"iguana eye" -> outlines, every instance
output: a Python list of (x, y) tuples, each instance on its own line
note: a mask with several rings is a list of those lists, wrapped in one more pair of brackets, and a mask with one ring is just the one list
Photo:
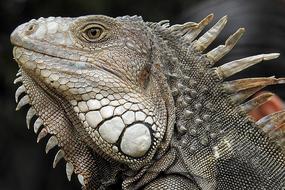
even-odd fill
[(100, 28), (99, 28), (94, 27), (87, 30), (87, 36), (91, 39), (95, 39), (99, 38), (102, 32)]
[(95, 42), (103, 38), (104, 37), (103, 33), (104, 29), (102, 26), (98, 25), (91, 25), (93, 26), (88, 26), (84, 29), (83, 36), (87, 41)]

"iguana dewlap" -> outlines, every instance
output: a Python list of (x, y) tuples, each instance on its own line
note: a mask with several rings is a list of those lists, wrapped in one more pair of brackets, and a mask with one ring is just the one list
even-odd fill
[(14, 46), (13, 54), (20, 68), (15, 83), (23, 83), (16, 91), (17, 110), (27, 104), (30, 105), (26, 122), (29, 129), (32, 118), (36, 117), (33, 127), (39, 142), (44, 136), (49, 136), (46, 148), (46, 152), (55, 147), (60, 147), (54, 159), (53, 168), (63, 157), (66, 162), (66, 171), (69, 181), (73, 173), (77, 174), (83, 189), (108, 189), (113, 184), (122, 182), (122, 189), (174, 189), (178, 190), (191, 189), (195, 190), (230, 189), (271, 189), (282, 190), (285, 186), (285, 173), (284, 134), (285, 112), (281, 111), (267, 116), (255, 122), (249, 117), (248, 113), (268, 100), (273, 95), (269, 92), (250, 99), (256, 92), (269, 85), (284, 83), (284, 79), (272, 77), (249, 78), (229, 81), (228, 77), (262, 61), (276, 58), (280, 55), (276, 53), (258, 55), (215, 66), (218, 61), (232, 49), (244, 32), (243, 27), (226, 40), (225, 44), (211, 50), (206, 49), (223, 29), (227, 21), (227, 17), (223, 17), (209, 30), (197, 37), (214, 16), (209, 15), (199, 23), (190, 22), (183, 24), (170, 26), (168, 21), (154, 22), (146, 22), (137, 16), (128, 16), (113, 18), (100, 15), (92, 15), (75, 18), (49, 17), (31, 21), (21, 25), (11, 34), (11, 41)]

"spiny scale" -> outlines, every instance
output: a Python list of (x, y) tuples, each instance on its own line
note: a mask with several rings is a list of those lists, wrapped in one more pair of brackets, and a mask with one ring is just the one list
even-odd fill
[(45, 137), (48, 133), (48, 131), (44, 128), (43, 128), (38, 135), (37, 139), (37, 143), (39, 143), (41, 139)]
[(248, 57), (230, 62), (223, 65), (217, 68), (216, 71), (220, 78), (223, 79), (227, 78), (247, 68), (252, 66), (265, 60), (269, 60), (278, 58), (280, 54), (278, 53), (271, 53), (269, 54), (264, 54)]
[(65, 154), (66, 153), (62, 150), (59, 150), (55, 156), (53, 163), (53, 168), (55, 168), (59, 161), (63, 158), (64, 158)]
[(18, 103), (18, 99), (20, 95), (26, 91), (25, 87), (23, 85), (19, 87), (16, 91), (15, 95), (15, 99), (16, 103)]
[(217, 62), (219, 60), (223, 57), (228, 53), (231, 51), (231, 50), (236, 44), (243, 34), (244, 34), (245, 30), (244, 28), (240, 28), (232, 35), (226, 40), (225, 45), (221, 45), (212, 50), (206, 54), (209, 59), (213, 61), (213, 63)]
[(169, 20), (162, 20), (157, 23), (157, 24), (161, 25), (161, 26), (166, 28), (169, 27), (170, 23), (169, 25)]
[(37, 133), (38, 133), (39, 128), (43, 125), (43, 122), (41, 118), (37, 118), (34, 124), (34, 132)]
[(69, 181), (71, 181), (71, 178), (74, 171), (74, 167), (73, 164), (72, 164), (68, 162), (66, 164), (66, 174)]
[(34, 108), (30, 107), (30, 108), (27, 113), (26, 118), (26, 123), (28, 130), (30, 127), (30, 123), (33, 116), (35, 116), (36, 112), (35, 112)]
[(57, 145), (58, 145), (58, 141), (56, 137), (55, 136), (51, 136), (47, 143), (45, 151), (46, 151), (46, 154), (53, 148)]
[(274, 77), (260, 77), (258, 78), (250, 78), (240, 79), (232, 81), (228, 81), (223, 83), (223, 89), (224, 89), (226, 93), (235, 93), (240, 91), (258, 87), (265, 87), (269, 85), (277, 84), (281, 84), (285, 83), (284, 78), (281, 78), (277, 79)]
[(185, 34), (190, 31), (190, 30), (198, 25), (197, 23), (193, 22), (189, 22), (182, 24), (177, 24), (173, 25), (168, 29), (172, 32), (178, 32), (184, 34)]
[(285, 122), (285, 112), (284, 110), (282, 111), (276, 112), (266, 116), (262, 118), (256, 122), (257, 126), (261, 128), (265, 133), (267, 133), (274, 129)]
[(18, 104), (17, 103), (16, 111), (20, 110), (22, 107), (28, 104), (29, 104), (30, 100), (28, 96), (29, 95), (25, 95), (25, 96), (21, 98)]
[(266, 77), (262, 77), (258, 78), (254, 78), (240, 79), (232, 81), (224, 82), (223, 84), (223, 88), (226, 93), (232, 94), (230, 97), (232, 102), (238, 104), (242, 103), (245, 100), (257, 92), (269, 85), (278, 84), (283, 84), (285, 83), (284, 78), (282, 78), (276, 79), (275, 77), (271, 77), (265, 78)]
[(85, 186), (84, 179), (84, 177), (80, 174), (77, 175), (78, 181), (79, 181), (81, 185)]
[(16, 75), (16, 77), (21, 76), (22, 75), (22, 71), (23, 70), (19, 69)]
[(258, 87), (252, 88), (244, 90), (241, 91), (237, 93), (230, 96), (231, 102), (236, 104), (238, 105), (245, 101), (248, 98), (253, 95), (257, 92), (261, 90), (261, 89), (265, 87), (266, 86), (260, 86)]
[(16, 84), (20, 82), (22, 82), (23, 78), (21, 75), (20, 77), (16, 78), (13, 83)]
[(266, 116), (262, 118), (258, 121), (256, 123), (258, 126), (259, 127), (274, 141), (284, 150), (285, 148), (285, 133), (284, 129), (285, 125), (285, 112), (284, 110), (282, 111), (276, 112)]
[(189, 110), (185, 110), (184, 113), (185, 117), (188, 118), (191, 116), (195, 115), (194, 114), (193, 112)]
[(188, 33), (187, 34), (186, 36), (185, 34), (185, 40), (189, 41), (190, 42), (194, 40), (201, 32), (205, 27), (206, 26), (213, 20), (213, 16), (215, 15), (211, 14), (210, 14), (201, 21), (196, 25), (191, 28), (192, 30)]
[(273, 95), (272, 93), (264, 93), (260, 95), (239, 106), (242, 111), (248, 113), (253, 110), (255, 109), (269, 100)]
[(219, 20), (213, 27), (204, 34), (197, 40), (193, 42), (194, 44), (193, 46), (195, 47), (197, 51), (202, 51), (204, 50), (213, 42), (223, 29), (227, 22), (227, 16), (225, 16)]

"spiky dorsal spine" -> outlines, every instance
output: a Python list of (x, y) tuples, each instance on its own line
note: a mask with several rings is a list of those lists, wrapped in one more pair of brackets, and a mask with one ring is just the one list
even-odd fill
[[(280, 181), (285, 180), (284, 167), (285, 156), (281, 150), (285, 148), (277, 144), (284, 144), (284, 132), (277, 126), (284, 126), (284, 119), (280, 120), (280, 117), (284, 118), (283, 111), (278, 114), (273, 114), (255, 123), (248, 115), (249, 111), (266, 102), (273, 94), (267, 94), (261, 95), (251, 100), (245, 101), (251, 96), (268, 85), (284, 83), (284, 79), (277, 79), (273, 77), (265, 78), (251, 78), (232, 81), (224, 81), (229, 77), (251, 66), (263, 61), (277, 58), (279, 54), (275, 53), (258, 55), (230, 62), (218, 67), (214, 66), (217, 61), (230, 52), (245, 31), (241, 28), (226, 40), (225, 44), (207, 52), (205, 50), (221, 31), (227, 22), (227, 17), (223, 17), (208, 31), (196, 40), (196, 38), (203, 29), (212, 19), (214, 15), (209, 15), (199, 23), (188, 23), (170, 26), (167, 22), (149, 25), (160, 39), (164, 60), (162, 67), (168, 79), (168, 83), (172, 91), (176, 106), (176, 129), (171, 146), (177, 149), (190, 175), (195, 176), (200, 186), (205, 188), (216, 187), (218, 181), (229, 181), (224, 183), (231, 185), (218, 188), (225, 188), (234, 187), (234, 183), (223, 174), (226, 166), (231, 167), (227, 161), (232, 160), (248, 165), (248, 172), (255, 172), (261, 175), (267, 174), (273, 176), (274, 180), (268, 180), (265, 176), (265, 180), (254, 185), (257, 189), (261, 187), (280, 187)], [(264, 158), (271, 160), (271, 165)], [(254, 165), (253, 160), (259, 163)], [(259, 179), (254, 179), (251, 182)]]

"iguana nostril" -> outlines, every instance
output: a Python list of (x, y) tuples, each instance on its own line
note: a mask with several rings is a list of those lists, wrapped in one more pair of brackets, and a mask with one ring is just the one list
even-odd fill
[(26, 34), (29, 35), (35, 32), (37, 28), (37, 24), (33, 23), (32, 23), (28, 25), (26, 30)]

